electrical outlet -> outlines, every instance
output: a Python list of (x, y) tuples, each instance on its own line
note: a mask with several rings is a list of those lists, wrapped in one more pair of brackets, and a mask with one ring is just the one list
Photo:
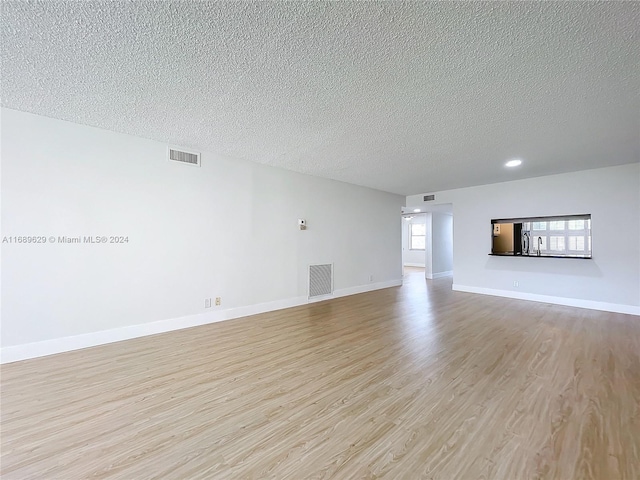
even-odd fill
[(519, 287), (519, 281), (514, 281), (513, 284), (514, 287)]
[(215, 304), (216, 306), (220, 306), (221, 304), (221, 297), (216, 297), (215, 300)]
[(369, 275), (369, 282), (373, 282), (373, 275)]
[(205, 308), (211, 308), (212, 304), (212, 302), (211, 298), (206, 298), (205, 301)]

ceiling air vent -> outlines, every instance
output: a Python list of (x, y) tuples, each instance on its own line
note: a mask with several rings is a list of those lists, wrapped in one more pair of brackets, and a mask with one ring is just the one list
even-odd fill
[(423, 201), (431, 201), (435, 200), (435, 195), (431, 194), (433, 195), (426, 195), (423, 197)]
[(168, 147), (168, 160), (178, 162), (185, 164), (195, 166), (200, 166), (201, 162), (200, 153), (186, 151), (181, 149), (179, 150), (174, 148)]

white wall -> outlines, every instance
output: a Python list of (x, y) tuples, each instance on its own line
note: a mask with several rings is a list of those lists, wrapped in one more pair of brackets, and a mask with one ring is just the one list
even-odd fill
[(410, 220), (403, 220), (402, 225), (402, 234), (403, 256), (403, 265), (408, 266), (421, 267), (425, 267), (425, 250), (410, 250), (410, 233), (409, 229), (411, 224), (426, 224), (426, 214), (414, 214)]
[[(203, 152), (201, 169), (166, 161), (166, 144), (15, 111), (2, 109), (2, 237), (24, 235), (57, 236), (124, 235), (130, 240), (128, 244), (2, 244), (2, 347), (11, 347), (83, 335), (77, 346), (108, 341), (116, 336), (90, 337), (94, 332), (120, 330), (119, 339), (306, 302), (308, 264), (322, 262), (333, 262), (336, 296), (401, 283), (400, 210), (404, 197), (338, 182), (307, 176), (244, 161), (232, 160)], [(204, 310), (204, 298), (222, 296), (222, 307)], [(134, 325), (150, 324), (162, 320), (170, 321), (154, 327), (131, 329)], [(309, 229), (300, 232), (296, 219), (306, 218)], [(60, 347), (40, 349), (44, 353), (67, 348), (63, 341)], [(23, 351), (12, 356), (27, 356)]]
[[(414, 215), (409, 222), (405, 220), (402, 232), (403, 250), (403, 265), (408, 266), (425, 267), (425, 278), (430, 279), (450, 275), (453, 268), (453, 244), (452, 229), (453, 223), (451, 215), (435, 212), (428, 212)], [(409, 225), (415, 223), (426, 224), (425, 250), (410, 250), (410, 242)]]
[(433, 239), (432, 224), (432, 213), (430, 212), (425, 213), (426, 231), (426, 237), (425, 260), (425, 278), (433, 279), (432, 271), (433, 267), (432, 248)]
[[(440, 192), (435, 192), (438, 203), (452, 203), (454, 216), (454, 289), (552, 302), (585, 307), (640, 314), (640, 165), (636, 163), (627, 165)], [(592, 215), (593, 260), (522, 257), (494, 257), (487, 255), (491, 250), (490, 219), (497, 218), (574, 214), (587, 213)], [(419, 207), (423, 205), (422, 194), (407, 197), (407, 207)], [(514, 287), (514, 281), (519, 282), (519, 287)]]
[(432, 219), (432, 277), (435, 278), (450, 274), (453, 269), (453, 216), (436, 212), (433, 212)]

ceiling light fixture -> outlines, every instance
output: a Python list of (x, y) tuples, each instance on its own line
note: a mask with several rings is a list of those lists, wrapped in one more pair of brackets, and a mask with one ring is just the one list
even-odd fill
[(522, 160), (518, 159), (512, 159), (514, 160), (507, 161), (505, 164), (506, 167), (516, 167), (521, 165), (522, 164)]
[(418, 213), (422, 210), (418, 209), (414, 209), (413, 211), (414, 213)]

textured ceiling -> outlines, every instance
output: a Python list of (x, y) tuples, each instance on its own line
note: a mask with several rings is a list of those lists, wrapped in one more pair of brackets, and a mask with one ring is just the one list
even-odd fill
[[(335, 2), (261, 2), (239, 3), (195, 2), (2, 2), (2, 106), (189, 147), (402, 194), (418, 193), (640, 161), (640, 3), (518, 2), (475, 3)], [(505, 159), (522, 157), (525, 164), (516, 171), (503, 169)]]

